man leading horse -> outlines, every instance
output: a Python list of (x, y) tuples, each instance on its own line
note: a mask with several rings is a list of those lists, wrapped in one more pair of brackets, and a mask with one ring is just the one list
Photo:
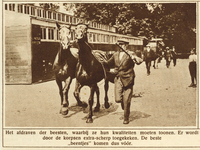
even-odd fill
[(115, 77), (114, 81), (115, 85), (115, 100), (117, 103), (121, 103), (121, 106), (124, 111), (124, 119), (123, 124), (128, 124), (129, 122), (130, 109), (131, 101), (133, 90), (134, 81), (135, 77), (134, 66), (136, 62), (136, 64), (140, 64), (144, 61), (143, 60), (135, 55), (134, 52), (126, 50), (129, 44), (129, 42), (125, 40), (118, 40), (119, 51), (118, 51), (115, 53), (113, 55), (107, 62), (104, 61), (105, 66), (106, 64), (110, 66), (115, 66), (115, 67), (114, 71), (116, 76)]

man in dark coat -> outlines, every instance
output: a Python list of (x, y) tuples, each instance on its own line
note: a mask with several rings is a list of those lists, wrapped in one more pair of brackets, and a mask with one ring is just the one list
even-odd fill
[(169, 68), (172, 56), (171, 52), (169, 48), (170, 47), (166, 47), (165, 55), (166, 63), (167, 68)]
[[(138, 64), (142, 63), (143, 60), (135, 55), (134, 52), (130, 51), (127, 51), (127, 49), (129, 42), (125, 40), (118, 40), (118, 43), (120, 47), (121, 47), (119, 51), (113, 54), (113, 55), (107, 62), (103, 62), (110, 66), (115, 66), (115, 67), (114, 71), (116, 75), (114, 80), (115, 86), (115, 100), (117, 103), (121, 103), (121, 106), (124, 111), (124, 124), (128, 124), (129, 122), (130, 109), (131, 101), (133, 90), (134, 80), (135, 76), (134, 67), (135, 63)], [(127, 52), (124, 52), (121, 48), (122, 48)]]
[(146, 47), (146, 51), (145, 49), (143, 55), (144, 56), (144, 60), (146, 65), (147, 73), (147, 75), (150, 75), (150, 73), (151, 61), (153, 60), (154, 56), (155, 55), (153, 50), (151, 49), (149, 43)]
[(175, 50), (175, 46), (173, 46), (171, 52), (174, 66), (176, 66), (177, 55)]

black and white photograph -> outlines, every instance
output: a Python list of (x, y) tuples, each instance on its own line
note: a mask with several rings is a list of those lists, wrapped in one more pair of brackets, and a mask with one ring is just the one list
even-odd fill
[(38, 1), (34, 2), (18, 1), (11, 2), (6, 0), (2, 2), (2, 107), (2, 149), (10, 149), (23, 148), (27, 149), (42, 148), (54, 149), (77, 148), (185, 148), (200, 148), (199, 111), (199, 75), (198, 71), (199, 37), (199, 1), (171, 1), (167, 2), (155, 1), (114, 1), (56, 1), (52, 2)]

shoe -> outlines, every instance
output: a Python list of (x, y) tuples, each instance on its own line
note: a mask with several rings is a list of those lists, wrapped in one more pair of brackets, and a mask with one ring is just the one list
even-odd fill
[(194, 84), (193, 87), (196, 88), (197, 86), (198, 85)]
[(194, 83), (192, 83), (187, 87), (194, 87)]
[(123, 124), (129, 124), (129, 120), (125, 120), (124, 119)]

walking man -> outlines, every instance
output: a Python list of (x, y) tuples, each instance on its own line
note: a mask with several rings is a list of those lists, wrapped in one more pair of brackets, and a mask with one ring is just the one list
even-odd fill
[(150, 75), (150, 70), (152, 58), (154, 57), (154, 52), (155, 51), (151, 50), (149, 43), (146, 47), (148, 49), (144, 50), (144, 54), (142, 55), (144, 55), (144, 59), (146, 66), (147, 71), (147, 75)]
[(177, 58), (176, 57), (177, 55), (175, 51), (175, 46), (173, 46), (171, 52), (174, 66), (176, 66), (176, 62)]
[(166, 47), (165, 55), (166, 63), (167, 68), (169, 68), (171, 60), (172, 55), (170, 50), (169, 47)]
[(197, 58), (196, 51), (197, 50), (193, 49), (192, 48), (191, 53), (189, 57), (189, 70), (191, 78), (191, 85), (190, 83), (189, 87), (196, 87), (195, 81), (197, 84), (196, 77), (196, 64)]
[[(118, 44), (120, 48), (120, 50), (119, 51), (114, 53), (112, 57), (106, 62), (103, 62), (110, 66), (115, 66), (115, 67), (114, 71), (116, 75), (114, 80), (115, 88), (115, 100), (117, 103), (121, 103), (121, 106), (124, 111), (124, 119), (123, 123), (128, 125), (129, 121), (130, 109), (131, 101), (133, 90), (134, 80), (135, 76), (134, 67), (135, 63), (137, 64), (141, 64), (143, 60), (135, 55), (134, 52), (130, 51), (127, 50), (127, 49), (129, 42), (125, 40), (118, 40)], [(124, 52), (125, 50), (126, 52), (126, 53)]]

